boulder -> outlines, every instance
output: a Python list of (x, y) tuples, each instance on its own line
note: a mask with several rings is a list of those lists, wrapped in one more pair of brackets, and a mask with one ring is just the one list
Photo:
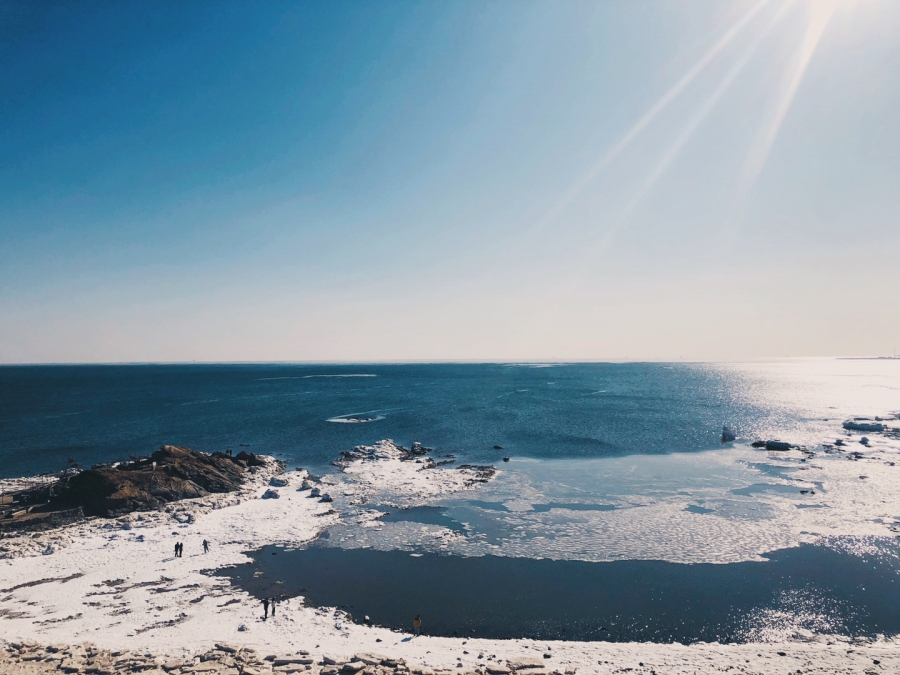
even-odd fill
[(515, 670), (526, 669), (540, 669), (545, 667), (543, 660), (535, 658), (525, 657), (518, 657), (520, 658), (510, 659), (507, 662), (510, 668)]
[(880, 423), (871, 423), (848, 421), (843, 423), (843, 429), (868, 432), (883, 432), (885, 429), (884, 425)]
[(263, 494), (261, 498), (264, 499), (276, 499), (280, 498), (279, 493), (275, 490), (271, 489), (267, 489)]
[(253, 453), (242, 451), (233, 457), (234, 461), (242, 463), (248, 467), (266, 466), (266, 462), (262, 459)]
[(771, 441), (766, 441), (765, 446), (766, 450), (779, 451), (785, 451), (790, 450), (792, 446), (789, 443), (775, 440), (769, 440)]
[(99, 515), (112, 516), (137, 510), (154, 510), (169, 502), (237, 490), (243, 482), (244, 465), (221, 453), (211, 455), (176, 446), (163, 446), (147, 459), (111, 466), (100, 466), (80, 472), (61, 481), (55, 502), (62, 505), (81, 507), (86, 515)]

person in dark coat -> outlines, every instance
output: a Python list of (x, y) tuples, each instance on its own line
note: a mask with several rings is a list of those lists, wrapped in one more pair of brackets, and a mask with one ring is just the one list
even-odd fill
[(269, 607), (269, 601), (268, 597), (263, 599), (264, 613), (264, 619), (267, 619), (268, 615)]
[(174, 557), (178, 557), (179, 553), (179, 544), (177, 541), (175, 544), (174, 553)]
[(208, 553), (209, 549), (209, 545), (208, 541), (204, 539), (202, 543), (203, 547), (204, 554)]

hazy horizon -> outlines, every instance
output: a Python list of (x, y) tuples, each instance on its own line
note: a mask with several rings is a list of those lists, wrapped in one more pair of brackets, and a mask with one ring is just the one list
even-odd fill
[(883, 0), (769, 0), (620, 2), (383, 3), (53, 4), (0, 3), (0, 99), (0, 363), (349, 363), (713, 361), (891, 356), (900, 345), (900, 222), (900, 39), (900, 3)]

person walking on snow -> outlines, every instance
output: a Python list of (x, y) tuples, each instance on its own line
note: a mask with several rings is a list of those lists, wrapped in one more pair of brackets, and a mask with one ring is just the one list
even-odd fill
[(414, 635), (419, 637), (422, 622), (419, 615), (416, 615), (413, 622), (414, 630)]
[(268, 598), (264, 598), (263, 602), (264, 610), (264, 620), (268, 618), (269, 603), (269, 599)]
[(204, 539), (202, 543), (203, 547), (204, 554), (208, 553), (209, 549), (209, 545), (208, 541)]

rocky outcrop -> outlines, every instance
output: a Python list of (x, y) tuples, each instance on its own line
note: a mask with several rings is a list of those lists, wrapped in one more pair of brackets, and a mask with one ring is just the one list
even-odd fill
[(250, 453), (242, 452), (235, 456), (218, 453), (210, 455), (178, 446), (163, 446), (149, 458), (117, 465), (96, 467), (82, 472), (66, 480), (60, 487), (55, 504), (70, 507), (81, 507), (86, 515), (112, 516), (133, 511), (156, 509), (169, 502), (237, 490), (243, 481), (243, 474), (250, 467), (266, 464), (263, 460)]
[[(153, 655), (144, 651), (114, 650), (101, 649), (93, 644), (44, 646), (29, 642), (0, 644), (0, 673), (15, 673), (25, 675), (37, 675), (67, 673), (82, 673), (94, 675), (136, 674), (153, 675), (277, 675), (281, 674), (318, 675), (435, 675), (435, 671), (429, 667), (407, 663), (404, 659), (369, 653), (359, 653), (353, 656), (315, 655), (304, 649), (291, 654), (262, 656), (252, 648), (216, 643), (214, 648), (177, 658)], [(520, 657), (507, 660), (505, 664), (500, 658), (494, 661), (488, 660), (472, 669), (462, 669), (460, 664), (454, 672), (459, 675), (503, 675), (533, 673), (560, 675), (559, 670), (549, 671), (541, 659)], [(567, 675), (574, 675), (575, 669), (566, 670)], [(441, 669), (442, 673), (449, 673), (450, 669)]]
[(844, 429), (849, 430), (868, 432), (872, 433), (875, 432), (882, 432), (885, 430), (885, 426), (879, 422), (846, 421), (842, 425)]

